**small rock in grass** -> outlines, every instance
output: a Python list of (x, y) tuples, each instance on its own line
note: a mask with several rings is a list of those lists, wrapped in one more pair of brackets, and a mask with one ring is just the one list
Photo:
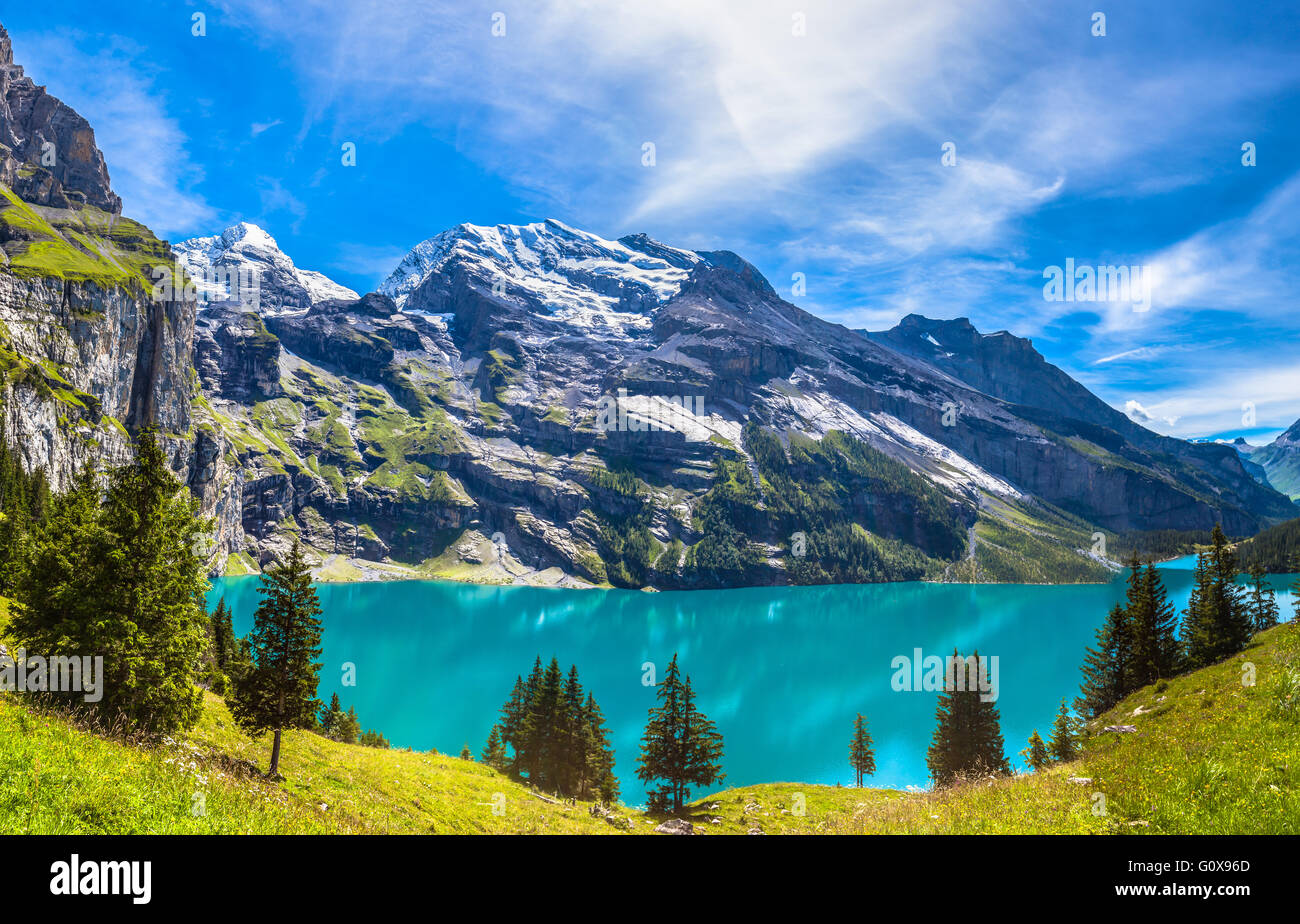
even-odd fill
[(669, 819), (655, 828), (655, 833), (678, 835), (689, 835), (695, 833), (694, 826), (690, 823), (681, 819)]

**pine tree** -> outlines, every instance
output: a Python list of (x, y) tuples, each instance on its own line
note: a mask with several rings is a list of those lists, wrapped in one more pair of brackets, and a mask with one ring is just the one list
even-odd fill
[(1217, 524), (1212, 532), (1211, 547), (1199, 553), (1195, 582), (1183, 624), (1183, 642), (1188, 666), (1194, 668), (1208, 666), (1241, 651), (1249, 643), (1253, 628), (1249, 609), (1242, 599), (1241, 589), (1236, 583), (1236, 558), (1220, 528)]
[(1037, 772), (1049, 763), (1050, 758), (1048, 749), (1036, 728), (1028, 740), (1028, 747), (1020, 752), (1031, 770)]
[(320, 732), (326, 737), (335, 738), (342, 725), (343, 712), (338, 694), (334, 693), (328, 706), (321, 710), (319, 721)]
[(873, 775), (876, 769), (874, 757), (873, 744), (865, 718), (859, 712), (856, 717), (850, 747), (850, 762), (855, 774), (855, 785), (859, 788), (863, 786), (864, 776)]
[(689, 677), (682, 681), (675, 653), (656, 694), (659, 705), (651, 708), (638, 759), (637, 777), (648, 784), (661, 779), (665, 783), (648, 793), (651, 810), (680, 812), (690, 793), (689, 785), (709, 786), (724, 779), (719, 762), (723, 753), (723, 740), (713, 723), (695, 707), (695, 696)]
[[(230, 711), (241, 728), (253, 735), (273, 730), (274, 740), (268, 775), (274, 778), (278, 772), (282, 731), (287, 728), (311, 728), (320, 705), (316, 698), (321, 664), (315, 660), (321, 655), (321, 607), (297, 538), (283, 563), (269, 568), (262, 575), (259, 590), (263, 597), (254, 616), (254, 628), (251, 635), (252, 668), (236, 682)], [(350, 722), (356, 723), (355, 713), (349, 709)], [(359, 722), (351, 737), (354, 742), (359, 729)]]
[[(1010, 774), (1010, 769), (1000, 728), (1000, 717), (994, 701), (985, 701), (976, 683), (948, 683), (940, 696), (936, 711), (936, 727), (927, 756), (927, 764), (936, 787), (948, 786), (969, 774)], [(955, 650), (951, 660), (952, 672), (980, 663), (978, 651), (969, 659), (964, 659)]]
[[(572, 798), (590, 798), (598, 795), (608, 802), (617, 797), (618, 783), (613, 773), (614, 759), (602, 713), (590, 692), (584, 696), (576, 665), (565, 676), (556, 658), (545, 668), (538, 656), (527, 681), (517, 677), (509, 699), (502, 708), (499, 722), (494, 726), (483, 754), (484, 761), (537, 789)], [(508, 744), (513, 750), (513, 756), (505, 750)]]
[(1257, 562), (1250, 566), (1251, 583), (1247, 605), (1251, 618), (1253, 630), (1257, 633), (1272, 628), (1279, 623), (1279, 609), (1273, 590), (1268, 586), (1266, 575), (1262, 566)]
[(459, 756), (461, 760), (473, 761), (473, 756), (471, 751), (467, 742), (462, 745), (463, 746)]
[(138, 732), (161, 734), (191, 727), (200, 715), (203, 694), (196, 684), (207, 636), (205, 567), (193, 551), (210, 524), (198, 518), (198, 502), (171, 472), (153, 429), (145, 429), (136, 437), (133, 460), (109, 473), (106, 493), (89, 467), (78, 473), (69, 492), (50, 501), (47, 521), (32, 538), (29, 567), (21, 569), (13, 634), (32, 649), (54, 654), (98, 655), (104, 658), (104, 696), (95, 708), (102, 716), (126, 718)]
[(1156, 650), (1155, 655), (1156, 674), (1154, 679), (1169, 678), (1178, 674), (1182, 668), (1182, 647), (1178, 638), (1178, 615), (1154, 564), (1148, 563), (1144, 575), (1145, 596), (1150, 600)]
[(602, 802), (613, 803), (619, 796), (619, 785), (614, 773), (615, 756), (603, 715), (592, 694), (588, 693), (582, 712), (584, 725), (587, 733), (587, 743), (588, 765), (586, 775), (586, 787), (581, 794), (584, 798), (598, 796)]
[(482, 762), (495, 770), (503, 770), (506, 765), (506, 755), (501, 733), (501, 728), (499, 724), (494, 724), (491, 731), (485, 747), (481, 755)]
[(380, 732), (373, 730), (367, 730), (360, 733), (357, 739), (357, 743), (362, 746), (380, 749), (390, 749), (390, 743)]
[(340, 743), (349, 744), (357, 744), (362, 733), (360, 722), (354, 707), (350, 707), (340, 715), (335, 737)]
[(1063, 762), (1073, 760), (1078, 756), (1078, 724), (1067, 706), (1066, 701), (1062, 699), (1059, 710), (1055, 718), (1050, 739), (1047, 746), (1049, 753), (1054, 760)]
[(1087, 650), (1082, 668), (1083, 678), (1080, 697), (1076, 702), (1076, 709), (1082, 716), (1095, 717), (1110, 709), (1132, 691), (1132, 644), (1130, 627), (1126, 611), (1117, 603), (1111, 610), (1105, 623), (1096, 632), (1096, 645)]
[(233, 628), (232, 615), (222, 595), (211, 618), (211, 631), (214, 655), (217, 668), (226, 673), (230, 663), (236, 656), (237, 643)]

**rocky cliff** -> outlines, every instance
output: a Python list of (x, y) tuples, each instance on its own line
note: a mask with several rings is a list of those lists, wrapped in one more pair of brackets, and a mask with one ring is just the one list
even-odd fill
[[(196, 304), (156, 285), (155, 268), (173, 264), (172, 250), (140, 224), (122, 216), (91, 127), (77, 113), (28, 79), (14, 63), (8, 34), (0, 27), (0, 266), (0, 375), (5, 435), (31, 470), (42, 466), (58, 488), (86, 461), (108, 466), (129, 458), (131, 434), (144, 426), (156, 426), (165, 439), (174, 468), (203, 501), (204, 513), (214, 518), (221, 549), (240, 547), (237, 489), (238, 473), (219, 464), (225, 445), (217, 434), (195, 431), (191, 404), (198, 394), (192, 359)], [(213, 567), (224, 566), (225, 551), (213, 554)]]

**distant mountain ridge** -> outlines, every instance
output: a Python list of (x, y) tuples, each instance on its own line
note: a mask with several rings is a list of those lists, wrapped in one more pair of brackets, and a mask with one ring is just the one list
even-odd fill
[[(672, 586), (789, 580), (789, 541), (800, 516), (769, 493), (809, 440), (840, 430), (947, 496), (952, 521), (928, 536), (972, 530), (975, 572), (989, 578), (1018, 572), (1016, 544), (1047, 542), (1032, 554), (1065, 555), (1060, 567), (1098, 576), (1092, 533), (1161, 528), (1205, 529), (1221, 519), (1232, 532), (1248, 533), (1291, 512), (1286, 500), (1251, 478), (1232, 448), (1164, 438), (1128, 420), (1008, 332), (983, 336), (967, 322), (908, 317), (893, 330), (865, 336), (817, 318), (783, 300), (753, 266), (729, 251), (691, 252), (635, 234), (614, 241), (552, 220), (525, 225), (457, 226), (416, 245), (375, 293), (360, 299), (315, 300), (308, 311), (225, 316), (227, 342), (220, 352), (205, 346), (205, 382), (220, 428), (267, 447), (240, 455), (245, 479), (244, 547), (257, 559), (303, 530), (322, 551), (435, 564), (443, 573), (490, 570), (531, 580), (550, 567), (584, 580)], [(726, 518), (742, 532), (759, 559), (733, 573), (703, 572), (690, 556), (708, 536), (696, 522), (719, 502), (727, 482)], [(842, 517), (884, 541), (922, 542), (919, 552), (954, 580), (963, 566), (943, 543), (930, 547), (905, 525), (903, 494), (870, 511), (842, 496)], [(697, 396), (704, 411), (662, 428), (600, 430), (595, 416), (601, 400), (616, 399), (623, 419), (651, 420), (659, 401)], [(841, 479), (826, 458), (795, 476), (806, 491), (821, 478)], [(787, 461), (755, 455), (760, 430), (777, 435)], [(484, 543), (495, 532), (504, 537), (504, 565)]]

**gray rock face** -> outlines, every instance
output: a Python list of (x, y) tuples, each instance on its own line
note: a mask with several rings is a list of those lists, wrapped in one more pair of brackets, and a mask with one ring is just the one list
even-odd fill
[(121, 199), (111, 191), (105, 160), (95, 143), (94, 132), (84, 118), (24, 75), (22, 67), (14, 64), (11, 43), (7, 32), (0, 25), (0, 182), (11, 188), (24, 200), (53, 207), (66, 208), (76, 204), (87, 204), (115, 214), (121, 211)]
[(193, 352), (194, 366), (205, 389), (242, 402), (281, 395), (279, 362), (280, 343), (257, 314), (229, 308), (214, 308), (200, 314), (196, 325)]

